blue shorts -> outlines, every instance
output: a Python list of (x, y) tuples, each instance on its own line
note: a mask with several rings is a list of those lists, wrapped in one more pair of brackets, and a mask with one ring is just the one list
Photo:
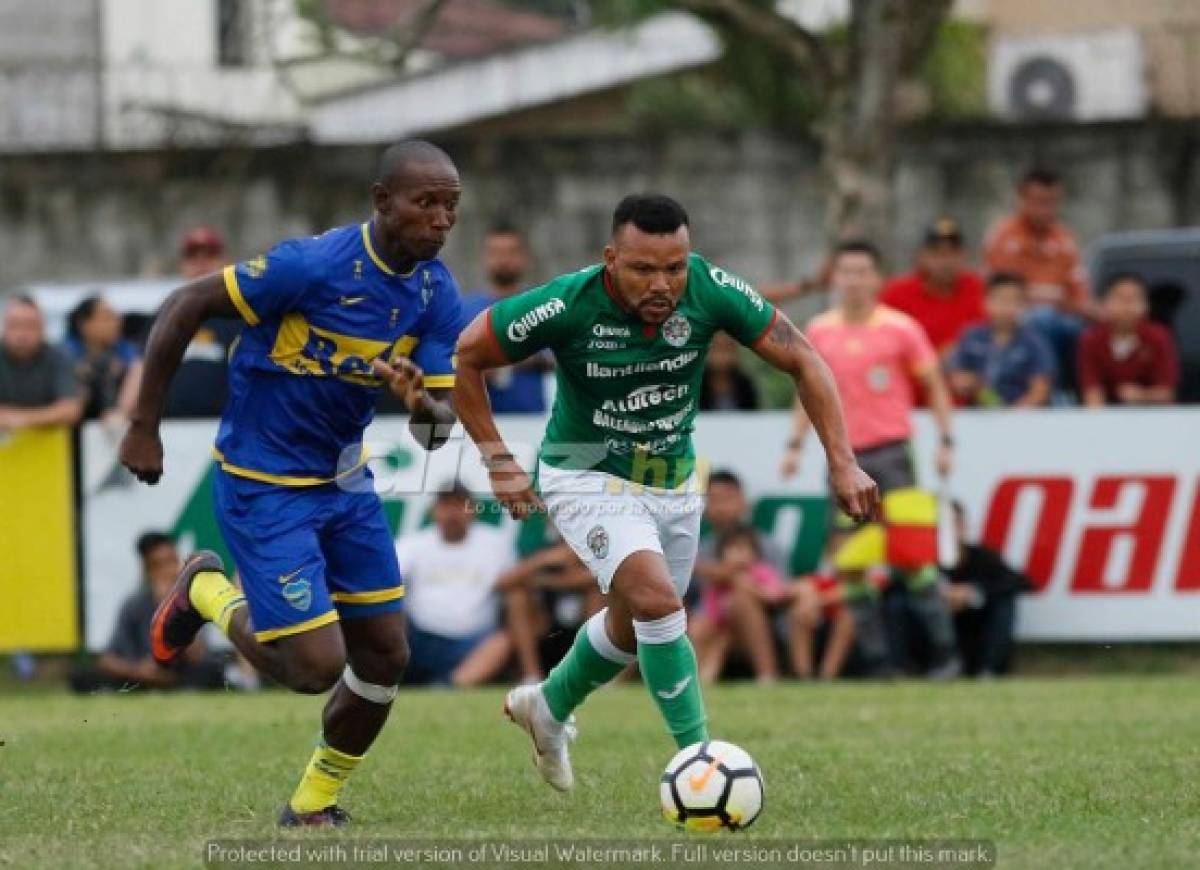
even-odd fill
[(368, 486), (364, 491), (346, 491), (336, 483), (305, 487), (289, 487), (242, 478), (218, 469), (214, 476), (214, 509), (218, 526), (234, 558), (249, 608), (255, 637), (262, 642), (318, 628), (342, 618), (357, 618), (401, 610), (404, 591), (393, 541), (380, 500)]
[(419, 684), (449, 685), (454, 671), (494, 630), (488, 630), (464, 637), (449, 637), (422, 630), (410, 619), (408, 623), (408, 639), (410, 651), (410, 662), (405, 674), (406, 683)]

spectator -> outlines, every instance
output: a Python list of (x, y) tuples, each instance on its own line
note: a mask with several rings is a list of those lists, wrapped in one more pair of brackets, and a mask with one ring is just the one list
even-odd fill
[[(697, 593), (701, 596), (709, 586), (732, 586), (737, 567), (721, 559), (718, 550), (718, 541), (743, 527), (749, 516), (749, 506), (740, 479), (731, 470), (716, 470), (709, 477), (704, 519), (708, 530), (699, 543), (690, 598)], [(771, 608), (752, 595), (736, 594), (729, 599), (727, 618), (739, 646), (749, 659), (754, 672), (759, 679), (768, 681), (778, 678), (779, 669), (771, 620)], [(772, 539), (755, 532), (757, 554), (781, 577), (788, 577), (787, 557)], [(706, 633), (712, 631), (712, 626), (706, 625), (709, 619), (702, 607), (695, 611), (691, 620), (693, 635), (706, 642)]]
[[(485, 238), (482, 255), (483, 269), (489, 283), (489, 288), (463, 295), (464, 314), (468, 322), (496, 302), (521, 292), (525, 288), (531, 260), (524, 234), (512, 224), (500, 222), (492, 226)], [(489, 396), (494, 413), (540, 414), (546, 411), (543, 378), (544, 373), (553, 370), (553, 357), (541, 352), (515, 365), (491, 371), (487, 375)]]
[[(760, 535), (751, 527), (740, 525), (720, 536), (715, 547), (722, 573), (719, 578), (706, 584), (701, 591), (701, 617), (692, 628), (701, 680), (712, 682), (720, 676), (735, 638), (734, 611), (752, 609), (760, 612), (783, 611), (788, 615), (786, 632), (789, 648), (802, 656), (794, 665), (797, 675), (803, 677), (811, 676), (811, 656), (807, 647), (798, 641), (808, 627), (803, 620), (802, 587), (784, 581), (780, 572), (762, 556)], [(753, 649), (757, 640), (765, 641), (762, 646), (769, 649), (769, 655), (755, 654), (751, 657), (758, 682), (773, 682), (779, 678), (773, 640), (768, 629), (760, 638), (743, 638), (748, 648)]]
[(759, 406), (758, 393), (753, 381), (742, 369), (739, 362), (739, 347), (736, 341), (724, 332), (717, 332), (713, 337), (702, 378), (699, 408), (705, 411), (748, 411), (757, 410)]
[(943, 590), (954, 613), (957, 639), (966, 674), (976, 676), (997, 676), (1009, 672), (1013, 651), (1017, 596), (1033, 589), (1032, 583), (1026, 576), (1008, 566), (999, 554), (987, 547), (967, 542), (965, 509), (961, 503), (955, 501), (952, 506), (958, 545), (957, 563), (947, 569), (949, 583)]
[(30, 427), (53, 426), (73, 426), (79, 421), (83, 408), (80, 386), (70, 361), (63, 353), (47, 344), (41, 311), (33, 300), (25, 295), (11, 298), (4, 311), (3, 331), (0, 335), (0, 434)]
[(591, 573), (568, 546), (560, 540), (531, 554), (502, 575), (496, 588), (504, 593), (509, 632), (515, 649), (518, 667), (526, 684), (540, 682), (547, 671), (565, 655), (579, 627), (603, 607), (603, 598)]
[(798, 580), (798, 605), (794, 612), (793, 621), (796, 633), (792, 643), (793, 667), (798, 676), (814, 672), (813, 657), (819, 655), (820, 663), (816, 670), (821, 680), (833, 679), (842, 674), (851, 658), (855, 637), (853, 615), (845, 605), (845, 589), (839, 581), (832, 563), (833, 556), (847, 537), (845, 530), (835, 528), (830, 530), (826, 541), (822, 563), (814, 573)]
[(998, 272), (989, 279), (986, 303), (988, 321), (967, 330), (948, 362), (950, 386), (955, 395), (964, 403), (981, 406), (1000, 405), (1034, 407), (1045, 405), (1051, 393), (1055, 372), (1053, 354), (1041, 335), (1021, 323), (1026, 291), (1022, 277)]
[(397, 546), (400, 568), (406, 583), (406, 606), (411, 654), (406, 680), (411, 683), (462, 686), (480, 685), (497, 675), (507, 664), (514, 650), (510, 636), (498, 626), (497, 613), (500, 604), (496, 583), (513, 562), (511, 541), (498, 528), (475, 521), (474, 502), (463, 484), (455, 482), (437, 494), (432, 511), (433, 525), (399, 541)]
[(1064, 376), (1064, 387), (1073, 388), (1075, 349), (1087, 317), (1092, 315), (1093, 305), (1085, 279), (1075, 235), (1058, 218), (1064, 189), (1056, 172), (1044, 169), (1032, 169), (1022, 178), (1018, 190), (1018, 211), (993, 227), (985, 243), (985, 259), (989, 273), (1014, 273), (1024, 276), (1032, 305), (1027, 321), (1044, 336), (1054, 350), (1059, 373)]
[[(227, 368), (228, 358), (240, 334), (240, 323), (235, 319), (215, 318), (205, 322), (196, 333), (186, 349), (178, 370), (169, 390), (164, 414), (172, 418), (214, 418), (222, 415), (227, 397)], [(226, 255), (224, 239), (214, 227), (200, 226), (186, 232), (180, 243), (179, 273), (188, 282), (210, 274), (224, 267)]]
[(168, 669), (156, 664), (151, 653), (151, 624), (155, 610), (171, 589), (182, 566), (175, 544), (168, 535), (158, 532), (147, 532), (138, 538), (137, 551), (141, 561), (143, 577), (141, 587), (125, 601), (120, 611), (110, 642), (93, 667), (78, 669), (71, 674), (71, 688), (78, 692), (91, 692), (103, 689), (122, 689), (132, 684), (156, 688), (220, 689), (224, 687), (225, 663), (220, 657), (208, 654), (201, 640), (195, 641), (187, 651), (180, 667)]
[(1170, 403), (1174, 401), (1179, 379), (1179, 363), (1172, 335), (1165, 327), (1148, 319), (1147, 289), (1141, 279), (1133, 275), (1118, 275), (1109, 281), (1101, 304), (1103, 322), (1092, 327), (1081, 338), (1078, 357), (1079, 379), (1085, 404), (1091, 407), (1099, 407), (1109, 403), (1134, 405)]
[(931, 225), (926, 231), (923, 244), (917, 256), (916, 268), (910, 274), (891, 279), (885, 286), (880, 298), (881, 303), (909, 315), (921, 325), (938, 355), (943, 358), (949, 355), (965, 328), (984, 319), (984, 284), (980, 275), (967, 267), (962, 233), (957, 223), (950, 219), (942, 219)]
[(133, 344), (121, 338), (121, 317), (106, 300), (95, 294), (83, 300), (69, 315), (67, 338), (63, 347), (75, 363), (75, 370), (84, 390), (85, 401), (83, 419), (100, 419), (120, 425), (129, 419), (134, 407), (141, 378), (142, 365), (138, 351)]
[[(895, 491), (916, 490), (916, 472), (910, 445), (913, 431), (914, 383), (924, 389), (939, 437), (934, 463), (938, 476), (947, 477), (953, 464), (952, 407), (936, 356), (922, 328), (909, 316), (878, 303), (883, 277), (879, 250), (867, 240), (847, 240), (836, 246), (831, 277), (836, 299), (833, 309), (811, 320), (806, 334), (828, 365), (841, 396), (850, 443), (860, 467), (876, 482), (885, 499)], [(846, 586), (846, 604), (854, 615), (858, 649), (879, 669), (887, 666), (888, 646), (878, 592), (868, 581), (865, 569), (883, 561), (883, 538), (877, 525), (870, 524), (853, 533), (843, 549), (854, 549), (853, 565), (838, 554), (839, 578)], [(949, 612), (937, 589), (939, 574), (933, 553), (927, 558), (904, 567), (904, 604), (920, 623), (934, 650), (931, 678), (955, 677), (959, 668)], [(797, 472), (805, 438), (811, 425), (800, 402), (794, 405), (794, 428), (780, 470), (785, 479)]]

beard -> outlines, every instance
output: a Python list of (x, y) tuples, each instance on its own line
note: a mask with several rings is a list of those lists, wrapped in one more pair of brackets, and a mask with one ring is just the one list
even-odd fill
[(489, 278), (493, 285), (501, 287), (510, 287), (519, 284), (523, 277), (523, 273), (515, 269), (506, 269), (502, 268), (492, 270), (489, 274)]

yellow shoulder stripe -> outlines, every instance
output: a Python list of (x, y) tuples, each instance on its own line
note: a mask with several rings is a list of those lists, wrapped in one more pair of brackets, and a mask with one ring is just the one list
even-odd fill
[(247, 323), (252, 326), (258, 325), (260, 320), (246, 300), (239, 286), (234, 265), (228, 265), (223, 270), (224, 283), (228, 294), (235, 307)]

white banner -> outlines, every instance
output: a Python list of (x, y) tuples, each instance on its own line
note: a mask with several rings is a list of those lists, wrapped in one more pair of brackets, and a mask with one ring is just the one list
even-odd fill
[[(973, 411), (956, 413), (957, 465), (947, 491), (966, 506), (971, 537), (985, 540), (1033, 577), (1040, 591), (1021, 600), (1017, 636), (1027, 640), (1200, 639), (1200, 411), (1188, 409), (1086, 411), (1058, 409), (1036, 411)], [(167, 473), (156, 487), (139, 485), (116, 465), (116, 439), (99, 424), (85, 426), (83, 441), (86, 641), (91, 650), (104, 646), (122, 600), (139, 582), (135, 541), (144, 530), (161, 529), (178, 534), (186, 551), (198, 545), (223, 549), (210, 513), (211, 446), (216, 424), (179, 422), (163, 426)], [(824, 521), (824, 465), (815, 438), (807, 447), (799, 478), (782, 483), (777, 469), (790, 424), (784, 413), (702, 415), (695, 432), (697, 451), (711, 468), (729, 468), (741, 475), (754, 506), (754, 521), (791, 552), (794, 570), (807, 570), (817, 558)], [(435, 487), (458, 474), (477, 492), (487, 494), (487, 482), (473, 447), (461, 438), (428, 455), (410, 439), (404, 420), (382, 419), (368, 431), (377, 486), (399, 535), (423, 523)], [(539, 419), (507, 418), (500, 428), (528, 468), (545, 425)], [(916, 453), (921, 481), (932, 488), (937, 484), (931, 467), (935, 438), (927, 416), (918, 417)]]

